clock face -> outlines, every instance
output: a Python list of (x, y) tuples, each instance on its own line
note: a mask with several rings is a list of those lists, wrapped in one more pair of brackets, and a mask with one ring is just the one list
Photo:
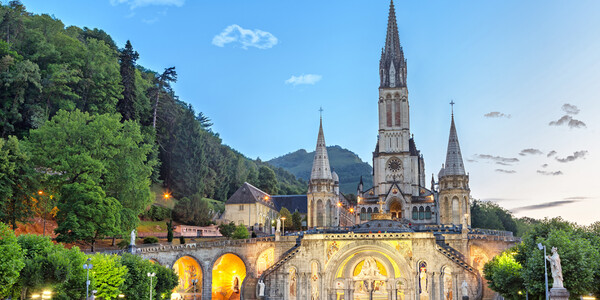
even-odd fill
[(393, 172), (397, 172), (401, 169), (402, 165), (400, 160), (396, 158), (392, 158), (388, 160), (387, 165), (389, 169)]

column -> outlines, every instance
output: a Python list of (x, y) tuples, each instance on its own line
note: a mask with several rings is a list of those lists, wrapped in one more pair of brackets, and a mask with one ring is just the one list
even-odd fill
[[(436, 287), (435, 280), (435, 272), (431, 272), (428, 276), (429, 288), (430, 292), (429, 299), (431, 300), (436, 299), (435, 294)], [(441, 297), (440, 299), (442, 299)]]
[(205, 263), (207, 264), (201, 265), (203, 273), (202, 280), (202, 299), (212, 299), (212, 266), (208, 266), (209, 263)]

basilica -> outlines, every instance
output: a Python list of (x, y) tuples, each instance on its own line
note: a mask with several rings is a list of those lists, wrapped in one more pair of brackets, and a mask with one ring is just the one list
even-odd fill
[[(246, 182), (227, 202), (224, 219), (271, 234), (246, 240), (231, 240), (155, 246), (137, 249), (138, 254), (157, 263), (173, 266), (179, 276), (179, 284), (172, 299), (292, 299), (296, 300), (345, 299), (400, 299), (414, 300), (499, 299), (488, 287), (482, 275), (484, 263), (519, 241), (509, 232), (471, 228), (469, 175), (465, 171), (453, 114), (450, 118), (450, 127), (445, 164), (427, 188), (424, 160), (410, 131), (410, 118), (407, 82), (407, 63), (400, 42), (393, 2), (390, 2), (386, 38), (379, 65), (379, 98), (372, 103), (378, 106), (378, 138), (373, 153), (373, 186), (364, 188), (362, 181), (357, 188), (357, 203), (350, 203), (339, 191), (339, 177), (331, 168), (325, 142), (325, 132), (321, 121), (318, 132), (316, 149), (307, 194), (281, 197), (269, 195)], [(281, 225), (276, 213), (280, 206), (306, 214), (308, 231), (285, 234), (285, 219)], [(277, 218), (276, 229), (271, 226)]]

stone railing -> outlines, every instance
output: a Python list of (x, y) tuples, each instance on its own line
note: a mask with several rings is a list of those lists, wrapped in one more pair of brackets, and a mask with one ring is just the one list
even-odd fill
[(240, 246), (250, 244), (255, 244), (259, 242), (271, 242), (275, 241), (275, 238), (271, 236), (265, 237), (246, 239), (231, 240), (231, 239), (215, 241), (205, 242), (200, 242), (181, 244), (175, 245), (163, 244), (159, 244), (143, 245), (137, 246), (136, 252), (139, 253), (157, 252), (170, 251), (174, 251), (191, 249), (202, 248), (222, 247), (231, 246)]

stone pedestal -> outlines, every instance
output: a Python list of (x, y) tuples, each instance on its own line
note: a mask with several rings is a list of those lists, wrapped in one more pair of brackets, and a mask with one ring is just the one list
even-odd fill
[(132, 245), (129, 245), (128, 248), (128, 252), (132, 254), (135, 254), (136, 252), (136, 246)]
[(275, 234), (275, 241), (280, 241), (281, 234), (280, 231), (276, 231)]
[(569, 298), (570, 293), (568, 292), (566, 288), (551, 288), (549, 298), (552, 300), (568, 300)]

